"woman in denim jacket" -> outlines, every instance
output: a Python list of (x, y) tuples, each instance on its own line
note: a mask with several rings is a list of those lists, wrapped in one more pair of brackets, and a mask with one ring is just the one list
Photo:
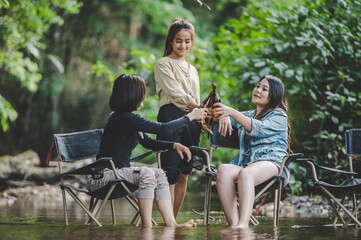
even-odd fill
[[(248, 228), (249, 221), (253, 208), (255, 193), (255, 186), (260, 184), (278, 174), (281, 163), (289, 148), (290, 136), (290, 130), (289, 121), (287, 116), (288, 108), (285, 93), (284, 86), (281, 80), (276, 77), (268, 75), (269, 76), (262, 77), (253, 91), (252, 101), (256, 106), (256, 110), (252, 110), (241, 112), (219, 103), (215, 104), (214, 114), (220, 114), (220, 118), (230, 117), (230, 121), (221, 121), (219, 130), (224, 136), (228, 131), (230, 135), (232, 130), (231, 126), (239, 128), (240, 155), (231, 160), (230, 164), (223, 164), (218, 168), (217, 179), (217, 188), (221, 203), (227, 220), (230, 227), (237, 228)], [(238, 183), (239, 203), (239, 215), (237, 212), (237, 204), (234, 183)]]

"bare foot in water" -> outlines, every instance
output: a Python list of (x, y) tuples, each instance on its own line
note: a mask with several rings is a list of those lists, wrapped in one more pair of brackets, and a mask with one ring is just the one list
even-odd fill
[(182, 224), (178, 224), (178, 227), (182, 227), (195, 228), (197, 225), (197, 223), (192, 219), (188, 221), (187, 222)]
[(235, 228), (235, 226), (230, 226), (226, 228), (222, 230), (221, 229), (222, 237), (223, 235), (222, 239), (255, 239), (253, 230), (250, 228)]
[(230, 228), (237, 229), (249, 229), (249, 227), (247, 224), (246, 226), (242, 225), (235, 225), (237, 226), (233, 226)]

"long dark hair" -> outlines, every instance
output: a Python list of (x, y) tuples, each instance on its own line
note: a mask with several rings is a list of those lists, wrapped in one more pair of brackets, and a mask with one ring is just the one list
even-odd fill
[[(287, 115), (289, 110), (286, 98), (286, 94), (284, 86), (282, 81), (278, 78), (274, 76), (270, 75), (266, 75), (266, 76), (261, 77), (260, 82), (265, 79), (267, 79), (269, 84), (269, 95), (268, 99), (269, 99), (268, 103), (261, 112), (256, 115), (254, 119), (261, 119), (267, 115), (269, 113), (273, 111), (277, 108), (280, 108), (284, 110)], [(290, 147), (291, 143), (291, 129), (290, 120), (288, 117), (288, 124), (287, 122), (288, 130), (288, 135), (287, 139), (288, 143), (288, 150), (291, 154), (293, 152), (292, 151)]]
[(176, 34), (183, 29), (184, 29), (188, 30), (191, 34), (192, 40), (191, 38), (192, 44), (192, 48), (193, 48), (195, 41), (195, 34), (194, 27), (189, 21), (182, 19), (173, 19), (170, 24), (169, 26), (167, 35), (165, 41), (165, 46), (163, 54), (163, 57), (167, 56), (171, 54), (173, 50), (172, 43), (174, 39)]
[(141, 104), (145, 97), (146, 91), (146, 87), (145, 80), (137, 75), (127, 74), (123, 74), (116, 79), (114, 83), (112, 92), (109, 103), (112, 110), (118, 112), (130, 112), (135, 111), (140, 104)]

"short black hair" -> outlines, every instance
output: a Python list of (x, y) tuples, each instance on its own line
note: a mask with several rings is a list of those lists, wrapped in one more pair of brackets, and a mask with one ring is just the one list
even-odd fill
[(137, 75), (127, 74), (122, 74), (116, 79), (114, 83), (112, 92), (109, 103), (112, 110), (118, 112), (130, 112), (135, 111), (144, 99), (146, 92), (146, 87), (145, 80)]

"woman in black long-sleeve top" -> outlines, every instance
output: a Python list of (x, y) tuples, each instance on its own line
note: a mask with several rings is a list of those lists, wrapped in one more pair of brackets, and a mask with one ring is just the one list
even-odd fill
[[(147, 227), (151, 226), (152, 206), (154, 197), (165, 222), (165, 226), (183, 226), (194, 227), (197, 225), (191, 220), (181, 225), (177, 224), (173, 214), (173, 208), (170, 195), (168, 182), (163, 169), (143, 167), (130, 167), (130, 159), (131, 153), (138, 143), (147, 148), (154, 150), (176, 150), (183, 160), (190, 161), (191, 157), (190, 150), (181, 144), (167, 141), (155, 140), (147, 136), (146, 133), (161, 134), (173, 134), (183, 128), (192, 120), (202, 120), (206, 114), (205, 109), (198, 109), (193, 111), (187, 115), (173, 121), (165, 123), (160, 123), (148, 120), (133, 112), (142, 105), (145, 95), (145, 91), (146, 87), (144, 79), (137, 76), (126, 74), (117, 78), (113, 86), (113, 91), (110, 100), (110, 107), (114, 111), (110, 116), (104, 130), (99, 153), (97, 159), (104, 157), (112, 157), (117, 170), (118, 175), (125, 180), (131, 183), (139, 186), (138, 196), (141, 216), (143, 226)], [(113, 171), (106, 169), (103, 173), (103, 178), (97, 179), (88, 178), (88, 189), (93, 190), (98, 189), (106, 184), (110, 181), (115, 179)], [(187, 155), (187, 159), (183, 159), (183, 154)]]
[(147, 136), (145, 133), (160, 134), (174, 134), (174, 132), (180, 129), (190, 122), (189, 117), (185, 116), (171, 122), (163, 123), (155, 122), (144, 118), (137, 114), (129, 112), (113, 112), (109, 118), (106, 126), (104, 130), (104, 134), (102, 140), (99, 154), (96, 158), (112, 156), (116, 167), (118, 168), (129, 167), (130, 156), (132, 151), (139, 142), (143, 147), (154, 150), (168, 149), (169, 150), (173, 149), (174, 142), (155, 140)]

